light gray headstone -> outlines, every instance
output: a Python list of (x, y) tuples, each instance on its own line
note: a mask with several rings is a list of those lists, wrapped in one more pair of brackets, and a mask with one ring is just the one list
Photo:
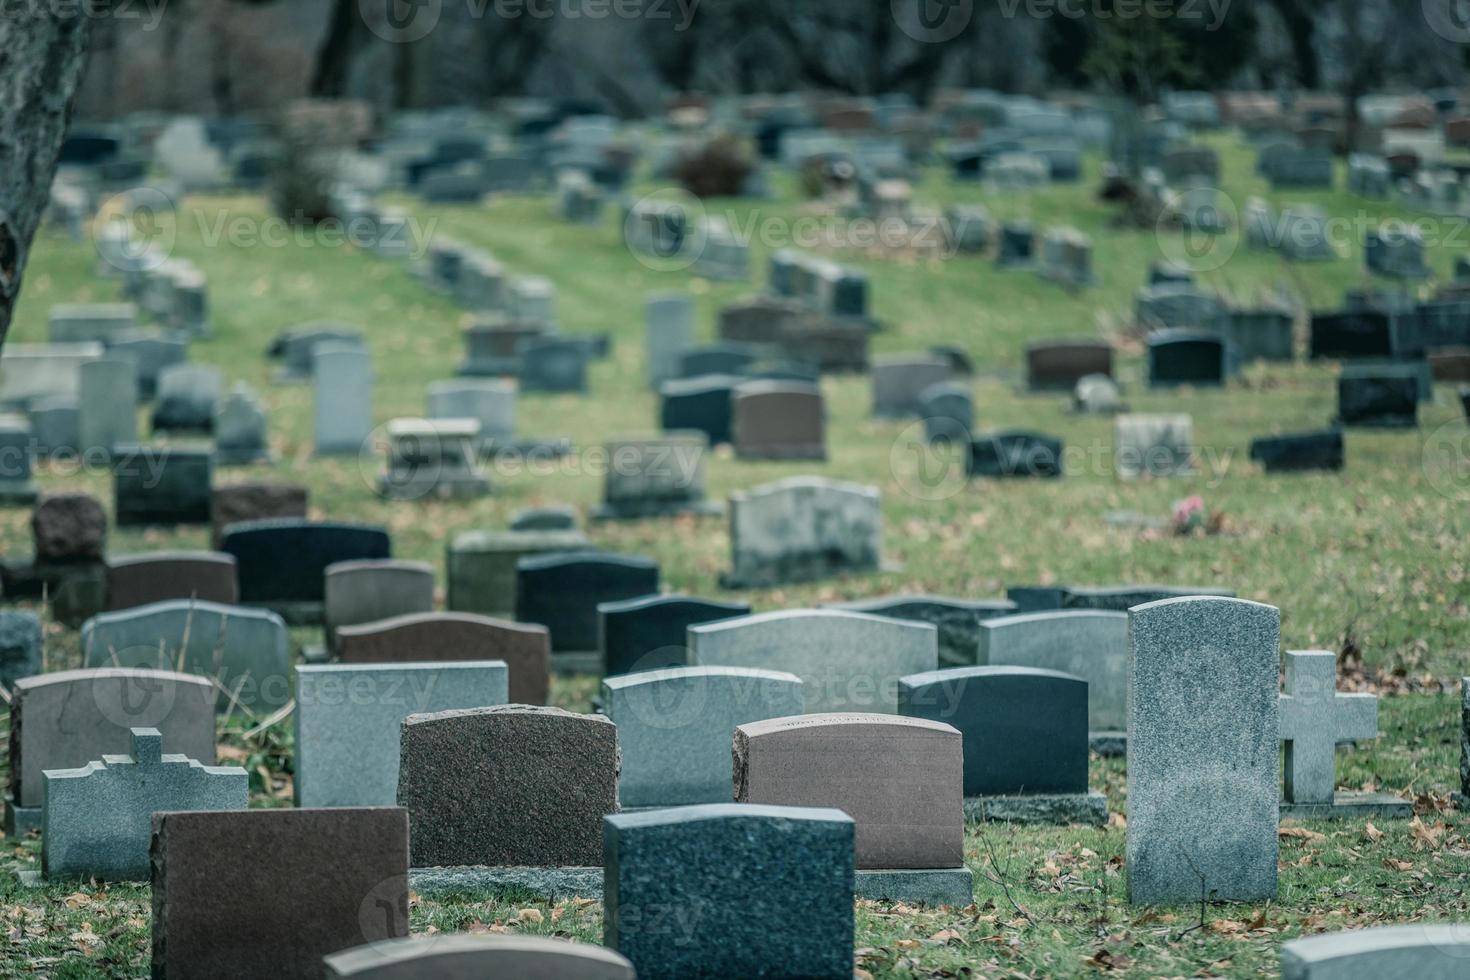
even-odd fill
[(932, 625), (836, 610), (826, 609), (777, 611), (694, 626), (687, 633), (692, 665), (748, 667), (788, 672), (802, 678), (806, 712), (870, 712), (898, 714), (898, 678), (938, 669), (938, 632)]
[(881, 562), (882, 520), (879, 491), (875, 488), (816, 477), (795, 477), (734, 494), (730, 498), (730, 532), (733, 565), (725, 583), (732, 587), (755, 587), (813, 580), (833, 575), (877, 570)]
[(341, 627), (368, 623), (403, 615), (433, 611), (435, 579), (433, 567), (429, 563), (388, 559), (342, 561), (326, 567), (324, 574), (323, 620), (329, 646), (334, 649), (336, 631)]
[(137, 309), (132, 303), (106, 303), (102, 304), (61, 304), (52, 307), (49, 314), (49, 338), (52, 343), (83, 343), (94, 342), (106, 344), (117, 334), (136, 327)]
[(656, 390), (663, 382), (679, 377), (679, 356), (693, 345), (695, 328), (693, 299), (688, 293), (667, 293), (649, 297), (646, 304), (646, 334), (649, 383)]
[(314, 415), (315, 446), (317, 455), (353, 455), (361, 452), (373, 428), (373, 372), (371, 355), (361, 347), (324, 342), (313, 349)]
[(344, 664), (304, 665), (297, 668), (295, 804), (302, 807), (390, 806), (396, 803), (400, 753), (399, 737), (402, 721), (410, 715), (506, 704), (510, 674), (504, 660), (402, 664)]
[(1121, 415), (1116, 418), (1114, 448), (1116, 470), (1119, 476), (1126, 479), (1144, 476), (1166, 476), (1187, 475), (1193, 472), (1193, 424), (1190, 415)]
[(1292, 803), (1330, 803), (1334, 801), (1336, 743), (1371, 738), (1377, 737), (1377, 697), (1371, 694), (1340, 694), (1336, 692), (1337, 658), (1335, 653), (1320, 651), (1293, 651), (1286, 653), (1285, 676), (1286, 692), (1279, 697), (1281, 739), (1286, 743), (1284, 799)]
[(1280, 733), (1277, 710), (1280, 612), (1275, 607), (1221, 596), (1168, 599), (1135, 607), (1128, 612), (1132, 656), (1129, 679), (1127, 872), (1129, 901), (1136, 904), (1189, 904), (1208, 900), (1257, 901), (1276, 897), (1280, 784)]
[(624, 807), (667, 806), (730, 802), (733, 797), (731, 745), (735, 727), (749, 722), (804, 713), (802, 679), (791, 673), (739, 667), (691, 667), (649, 671), (604, 679), (602, 686), (603, 711), (617, 726), (621, 754), (620, 801)]
[(1088, 681), (1089, 729), (1094, 732), (1122, 732), (1127, 724), (1128, 665), (1129, 649), (1127, 613), (1120, 612), (1082, 611), (1054, 611), (995, 618), (980, 623), (979, 665), (1020, 666), (1053, 670), (1076, 676)]
[(264, 411), (248, 387), (241, 383), (218, 404), (214, 421), (214, 429), (217, 461), (223, 464), (249, 463), (268, 458), (270, 454), (267, 442), (267, 420)]
[(491, 379), (468, 379), (433, 382), (427, 388), (427, 406), (430, 419), (454, 419), (470, 418), (480, 421), (480, 438), (482, 442), (511, 437), (515, 433), (517, 400), (516, 388), (508, 382)]
[(1462, 923), (1416, 923), (1323, 934), (1295, 940), (1283, 946), (1281, 956), (1281, 980), (1384, 980), (1389, 977), (1407, 980), (1461, 980), (1470, 975), (1470, 927)]
[(24, 405), (34, 398), (49, 397), (80, 398), (80, 364), (104, 357), (103, 345), (96, 343), (58, 344), (37, 344), (7, 343), (0, 355), (0, 403), (11, 405)]
[(163, 737), (156, 728), (133, 728), (130, 755), (106, 755), (79, 768), (44, 771), (43, 836), (42, 864), (46, 878), (95, 878), (106, 881), (147, 881), (150, 874), (149, 850), (154, 812), (246, 809), (248, 805), (248, 775), (243, 768), (207, 766), (184, 755), (162, 753)]
[(108, 357), (81, 365), (81, 392), (78, 418), (80, 450), (84, 455), (99, 453), (110, 455), (115, 446), (136, 443), (138, 439), (137, 426), (137, 388), (134, 364), (129, 360)]

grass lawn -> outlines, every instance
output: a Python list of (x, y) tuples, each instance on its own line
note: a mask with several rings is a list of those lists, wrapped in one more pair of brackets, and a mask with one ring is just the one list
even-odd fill
[[(1449, 387), (1422, 409), (1419, 432), (1349, 432), (1343, 473), (1266, 478), (1246, 457), (1253, 436), (1323, 427), (1336, 411), (1334, 369), (1326, 364), (1252, 367), (1226, 389), (1151, 393), (1142, 384), (1141, 346), (1128, 327), (1133, 297), (1151, 262), (1179, 252), (1180, 235), (1112, 229), (1109, 210), (1093, 199), (1100, 163), (1091, 159), (1083, 182), (1024, 196), (951, 183), (935, 170), (915, 190), (920, 203), (984, 201), (996, 216), (1029, 216), (1039, 228), (1069, 223), (1092, 235), (1097, 286), (1078, 293), (970, 256), (944, 261), (843, 254), (872, 273), (873, 308), (888, 328), (874, 339), (874, 352), (920, 351), (937, 342), (964, 346), (976, 359), (979, 427), (1026, 427), (1063, 436), (1076, 463), (1063, 481), (1001, 483), (921, 480), (920, 465), (905, 423), (870, 421), (867, 378), (827, 378), (830, 460), (826, 465), (737, 462), (722, 450), (707, 465), (712, 496), (810, 471), (879, 486), (884, 498), (887, 556), (901, 571), (747, 595), (758, 611), (907, 590), (983, 598), (1002, 594), (1006, 584), (1160, 582), (1224, 586), (1281, 608), (1283, 647), (1356, 651), (1353, 685), (1384, 691), (1378, 742), (1339, 756), (1338, 785), (1410, 793), (1421, 800), (1418, 822), (1314, 824), (1288, 829), (1282, 839), (1280, 899), (1269, 905), (1208, 907), (1160, 911), (1129, 907), (1124, 900), (1124, 775), (1120, 762), (1093, 760), (1093, 784), (1108, 793), (1114, 824), (1103, 830), (972, 828), (966, 858), (977, 871), (977, 905), (966, 910), (924, 910), (865, 903), (858, 909), (858, 964), (873, 977), (1274, 976), (1280, 943), (1303, 933), (1403, 921), (1470, 918), (1470, 823), (1439, 806), (1458, 777), (1458, 696), (1445, 686), (1470, 670), (1470, 508), (1465, 419)], [(400, 556), (442, 564), (446, 542), (461, 529), (502, 527), (513, 510), (554, 501), (590, 509), (601, 497), (596, 459), (575, 454), (552, 473), (496, 472), (497, 494), (474, 502), (384, 503), (372, 490), (381, 459), (313, 461), (309, 387), (270, 387), (264, 348), (282, 327), (321, 318), (361, 325), (369, 334), (376, 363), (376, 420), (423, 413), (425, 384), (454, 374), (465, 314), (396, 265), (346, 247), (214, 241), (221, 219), (248, 230), (268, 215), (258, 197), (191, 198), (164, 225), (209, 279), (214, 335), (190, 351), (263, 396), (279, 461), (272, 469), (225, 469), (215, 479), (281, 478), (310, 486), (313, 515), (385, 524)], [(651, 292), (688, 288), (697, 295), (701, 338), (713, 339), (716, 308), (753, 288), (649, 269), (622, 247), (614, 214), (599, 228), (558, 224), (547, 198), (504, 198), (474, 208), (409, 205), (428, 232), (487, 247), (515, 273), (551, 276), (563, 330), (611, 333), (613, 356), (592, 367), (590, 397), (526, 395), (519, 406), (523, 434), (571, 436), (580, 447), (657, 428), (657, 400), (643, 381), (643, 300)], [(1116, 339), (1132, 409), (1191, 413), (1202, 464), (1195, 478), (1122, 485), (1111, 474), (1111, 421), (1070, 415), (1060, 398), (1018, 395), (1023, 345), (1036, 338), (1102, 333)], [(60, 884), (28, 889), (0, 871), (0, 909), (8, 935), (0, 975), (145, 976), (148, 970), (148, 888)], [(594, 526), (598, 546), (657, 557), (669, 589), (716, 596), (729, 545), (722, 520), (677, 520)], [(1295, 266), (1241, 246), (1200, 281), (1243, 299), (1282, 286), (1322, 309), (1364, 281), (1360, 238), (1350, 232), (1336, 261)], [(599, 905), (464, 897), (414, 905), (414, 931), (513, 930), (599, 941)], [(117, 282), (96, 277), (93, 247), (43, 235), (33, 251), (12, 341), (44, 341), (50, 305), (115, 299)], [(1271, 193), (1253, 173), (1251, 152), (1221, 137), (1225, 190), (1240, 209), (1249, 196), (1316, 203), (1355, 230), (1402, 211), (1337, 192)], [(225, 753), (250, 767), (257, 806), (289, 800), (290, 722), (244, 740), (250, 718), (229, 722)], [(761, 285), (767, 255), (793, 221), (821, 216), (779, 178), (777, 200), (710, 202), (739, 228), (758, 228), (751, 264)], [(1196, 493), (1225, 516), (1222, 535), (1184, 538), (1111, 526), (1103, 515), (1125, 510), (1166, 518), (1172, 501)], [(208, 546), (206, 529), (114, 531), (112, 552)], [(1431, 263), (1443, 279), (1470, 235), (1443, 219), (1431, 227)], [(86, 489), (111, 504), (107, 474), (41, 471), (45, 489)], [(0, 547), (15, 555), (30, 549), (27, 509), (0, 511)], [(76, 666), (77, 635), (48, 627), (48, 667)], [(556, 702), (586, 711), (596, 684), (591, 678), (559, 678)], [(7, 841), (9, 866), (37, 867), (39, 843)], [(1214, 244), (1229, 252), (1235, 232)]]

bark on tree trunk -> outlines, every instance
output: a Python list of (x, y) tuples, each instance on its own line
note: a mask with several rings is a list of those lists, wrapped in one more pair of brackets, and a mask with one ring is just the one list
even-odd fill
[(47, 203), (59, 152), (69, 123), (74, 99), (85, 68), (89, 27), (88, 5), (48, 5), (26, 5), (23, 15), (10, 16), (7, 0), (0, 2), (0, 76), (0, 347), (8, 335), (31, 243)]

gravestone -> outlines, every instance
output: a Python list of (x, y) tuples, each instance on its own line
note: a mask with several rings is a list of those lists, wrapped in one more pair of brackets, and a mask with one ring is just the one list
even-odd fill
[(1026, 349), (1026, 366), (1027, 386), (1030, 391), (1072, 391), (1081, 379), (1093, 375), (1113, 376), (1113, 352), (1109, 345), (1100, 341), (1077, 340), (1073, 341), (1052, 341), (1029, 344)]
[(428, 563), (386, 559), (368, 559), (333, 563), (324, 570), (323, 589), (323, 626), (329, 652), (336, 653), (336, 633), (343, 627), (364, 624), (403, 615), (432, 612), (434, 605), (434, 569)]
[(107, 611), (117, 611), (169, 600), (192, 598), (212, 603), (231, 605), (239, 600), (235, 559), (231, 556), (217, 552), (174, 552), (149, 552), (115, 556), (107, 560)]
[(951, 367), (945, 359), (926, 354), (913, 355), (885, 355), (875, 358), (872, 367), (873, 415), (878, 418), (899, 419), (918, 417), (921, 413), (921, 394), (933, 385), (951, 380)]
[(491, 486), (479, 462), (480, 424), (477, 419), (423, 419), (402, 418), (389, 421), (386, 433), (386, 470), (379, 475), (377, 491), (382, 498), (399, 501), (472, 499), (490, 494)]
[(819, 385), (777, 381), (750, 381), (736, 387), (732, 394), (732, 441), (737, 459), (824, 461), (827, 457), (825, 434), (826, 409)]
[(679, 355), (677, 379), (690, 379), (708, 375), (733, 375), (738, 374), (755, 362), (760, 354), (760, 348), (755, 344), (735, 342), (724, 342), (688, 348)]
[(31, 526), (37, 563), (89, 563), (101, 561), (105, 553), (108, 527), (107, 516), (100, 502), (90, 494), (77, 492), (50, 494), (41, 499), (31, 515)]
[(972, 874), (963, 862), (962, 737), (948, 724), (890, 715), (835, 713), (772, 719), (741, 725), (735, 729), (734, 750), (735, 802), (783, 806), (830, 807), (851, 815), (855, 823), (855, 863), (859, 871), (878, 870), (891, 873), (875, 879), (857, 875), (856, 894), (861, 898), (963, 906), (972, 901)]
[(1423, 235), (1419, 230), (1402, 222), (1389, 222), (1379, 229), (1369, 229), (1365, 235), (1364, 250), (1365, 267), (1371, 273), (1397, 280), (1415, 280), (1427, 278), (1432, 271), (1425, 262)]
[(298, 666), (295, 720), (295, 803), (299, 807), (389, 806), (397, 797), (400, 727), (407, 716), (450, 710), (485, 707), (507, 703), (508, 673), (505, 663), (497, 661), (469, 661), (453, 663), (353, 664), (321, 664)]
[(1091, 587), (1070, 586), (1063, 588), (1060, 609), (1125, 612), (1136, 606), (1168, 599), (1204, 596), (1236, 598), (1234, 591), (1209, 587), (1154, 585), (1130, 585)]
[(703, 433), (696, 431), (669, 431), (658, 437), (611, 439), (606, 445), (607, 466), (603, 482), (603, 505), (590, 515), (592, 520), (614, 520), (677, 516), (686, 514), (705, 515), (719, 513), (719, 505), (705, 500), (705, 464), (709, 448)]
[(34, 613), (21, 611), (6, 610), (0, 612), (0, 687), (9, 690), (19, 679), (39, 674), (42, 669), (42, 631), (40, 621)]
[(286, 518), (243, 522), (228, 526), (218, 549), (236, 557), (242, 603), (272, 609), (293, 625), (310, 625), (320, 622), (324, 595), (324, 575), (327, 567), (337, 562), (390, 558), (391, 544), (387, 530), (373, 525), (310, 521)]
[(604, 821), (606, 882), (603, 943), (627, 956), (643, 980), (730, 980), (782, 976), (829, 980), (846, 980), (853, 975), (854, 820), (837, 809), (720, 804), (608, 816)]
[(1280, 765), (1277, 705), (1280, 613), (1275, 607), (1221, 597), (1193, 597), (1152, 602), (1129, 610), (1132, 656), (1129, 669), (1127, 870), (1129, 902), (1136, 904), (1191, 905), (1202, 900), (1257, 901), (1274, 899), (1277, 889)]
[(932, 442), (950, 442), (961, 445), (969, 445), (974, 427), (974, 404), (970, 383), (966, 382), (941, 382), (926, 389), (920, 396), (920, 415), (924, 423), (926, 439)]
[(968, 666), (985, 663), (978, 658), (982, 622), (1017, 612), (1016, 604), (1007, 600), (979, 600), (923, 595), (895, 595), (854, 601), (826, 604), (830, 608), (889, 618), (931, 624), (937, 631), (939, 666)]
[(650, 386), (656, 391), (664, 382), (678, 378), (680, 356), (693, 346), (695, 330), (693, 297), (686, 293), (664, 293), (650, 296), (645, 303), (646, 335), (646, 358)]
[(408, 817), (402, 809), (385, 807), (326, 810), (279, 809), (155, 814), (151, 850), (153, 972), (157, 977), (270, 977), (279, 980), (319, 980), (324, 956), (363, 944), (408, 936)]
[(118, 527), (157, 525), (207, 524), (210, 520), (213, 456), (209, 450), (197, 448), (119, 445), (115, 447), (112, 457), (114, 492), (114, 520)]
[(599, 642), (604, 677), (614, 677), (635, 672), (687, 666), (690, 661), (685, 632), (691, 626), (749, 615), (751, 606), (741, 603), (728, 603), (677, 595), (649, 595), (631, 599), (598, 604)]
[(1298, 205), (1290, 205), (1282, 209), (1278, 223), (1279, 238), (1276, 244), (1277, 249), (1285, 258), (1295, 261), (1330, 261), (1338, 258), (1330, 234), (1329, 218), (1323, 210), (1317, 207)]
[(337, 659), (344, 664), (450, 663), (468, 661), (503, 661), (509, 669), (509, 704), (545, 705), (549, 694), (550, 650), (549, 632), (542, 626), (518, 624), (469, 613), (429, 612), (390, 617), (337, 630)]
[(730, 495), (731, 570), (720, 579), (726, 588), (754, 588), (817, 580), (840, 575), (878, 571), (881, 561), (882, 515), (878, 491), (874, 488), (815, 477), (794, 477)]
[(162, 369), (158, 374), (151, 423), (153, 432), (211, 434), (213, 430), (216, 407), (220, 399), (223, 382), (222, 373), (219, 368), (185, 362)]
[(1149, 384), (1155, 388), (1185, 385), (1216, 386), (1223, 384), (1230, 369), (1230, 353), (1226, 343), (1217, 334), (1195, 330), (1169, 329), (1154, 332), (1147, 337)]
[(1339, 429), (1261, 437), (1252, 440), (1249, 452), (1251, 459), (1259, 462), (1267, 473), (1296, 472), (1315, 470), (1340, 471), (1346, 463), (1343, 435)]
[(82, 388), (78, 409), (78, 451), (89, 461), (106, 461), (116, 446), (133, 444), (138, 441), (137, 422), (137, 390), (134, 365), (130, 361), (109, 357), (85, 363), (80, 366)]
[(588, 351), (585, 345), (569, 339), (553, 337), (536, 337), (525, 342), (520, 348), (521, 362), (519, 376), (522, 391), (548, 393), (578, 393), (587, 391), (586, 366)]
[(1418, 407), (1421, 382), (1417, 370), (1410, 366), (1399, 367), (1394, 365), (1362, 366), (1348, 364), (1343, 366), (1338, 382), (1338, 422), (1341, 426), (1380, 428), (1413, 428), (1418, 426)]
[(1380, 818), (1409, 817), (1413, 814), (1412, 802), (1384, 793), (1335, 793), (1335, 750), (1338, 743), (1375, 739), (1378, 734), (1378, 703), (1375, 694), (1337, 694), (1337, 654), (1323, 651), (1290, 651), (1285, 654), (1285, 693), (1279, 697), (1280, 733), (1285, 745), (1285, 778), (1281, 816), (1303, 819)]
[(1313, 312), (1310, 323), (1310, 355), (1313, 359), (1388, 358), (1394, 356), (1397, 333), (1394, 317), (1383, 311), (1362, 309), (1336, 312)]
[(732, 402), (734, 389), (745, 380), (735, 375), (703, 375), (697, 377), (666, 382), (660, 389), (660, 425), (664, 431), (699, 431), (705, 434), (711, 447), (732, 441)]
[(1022, 431), (1005, 431), (979, 435), (970, 442), (967, 460), (968, 476), (994, 479), (1015, 478), (1060, 478), (1064, 471), (1064, 449), (1062, 440), (1039, 433)]
[(756, 668), (789, 672), (803, 679), (806, 712), (862, 711), (893, 714), (898, 710), (897, 678), (936, 669), (938, 665), (937, 630), (931, 625), (840, 610), (820, 609), (816, 610), (783, 610), (692, 626), (687, 633), (691, 665)]
[(1190, 415), (1135, 415), (1119, 415), (1115, 422), (1114, 449), (1116, 473), (1123, 479), (1133, 479), (1145, 476), (1155, 477), (1186, 476), (1193, 473), (1193, 424)]
[(545, 324), (521, 321), (502, 312), (483, 316), (463, 332), (466, 360), (457, 371), (461, 376), (486, 377), (501, 375), (517, 375), (522, 371), (522, 348), (532, 340), (543, 336), (546, 332)]
[(206, 678), (168, 671), (110, 668), (58, 671), (19, 679), (13, 684), (9, 743), (9, 779), (4, 831), (16, 839), (41, 826), (44, 795), (43, 771), (78, 768), (107, 755), (125, 754), (130, 748), (130, 728), (156, 728), (163, 733), (164, 750), (209, 764), (215, 761), (215, 688)]
[(0, 416), (0, 505), (31, 505), (38, 499), (39, 492), (32, 474), (34, 450), (34, 440), (30, 423), (22, 416)]
[(470, 867), (526, 869), (593, 868), (601, 866), (601, 817), (618, 811), (619, 754), (615, 724), (602, 715), (572, 714), (561, 709), (514, 705), (411, 716), (403, 722), (398, 800), (409, 812), (412, 826), (411, 853), (414, 868)]
[(581, 531), (516, 531), (500, 532), (468, 531), (453, 537), (446, 552), (447, 588), (447, 608), (453, 611), (477, 613), (502, 618), (512, 617), (517, 604), (517, 564), (521, 558), (534, 555), (591, 550), (590, 542)]
[(473, 378), (467, 379), (431, 382), (427, 389), (427, 409), (430, 419), (473, 419), (479, 422), (477, 443), (483, 452), (513, 437), (516, 427), (517, 396), (515, 387), (507, 381)]
[(1090, 238), (1075, 228), (1056, 228), (1046, 230), (1042, 239), (1041, 262), (1037, 270), (1041, 277), (1075, 289), (1093, 284), (1095, 279), (1092, 269), (1093, 244)]
[(95, 343), (69, 344), (64, 345), (7, 343), (0, 361), (0, 405), (24, 407), (38, 399), (52, 397), (65, 397), (75, 402), (80, 396), (80, 364), (103, 357), (105, 352), (103, 346)]
[(601, 692), (603, 712), (616, 724), (622, 763), (618, 794), (623, 807), (644, 808), (728, 802), (732, 794), (731, 739), (735, 728), (744, 723), (803, 714), (802, 680), (792, 673), (736, 667), (678, 667), (603, 679)]
[(131, 745), (127, 755), (105, 755), (83, 767), (45, 770), (44, 783), (42, 864), (44, 877), (110, 881), (145, 881), (150, 874), (149, 849), (153, 814), (162, 811), (244, 810), (248, 804), (248, 775), (243, 768), (207, 766), (182, 755), (163, 755), (163, 736), (155, 728), (135, 728), (130, 731)]
[(272, 457), (267, 440), (267, 421), (265, 413), (251, 389), (239, 383), (218, 405), (213, 422), (216, 461), (223, 465), (243, 465), (269, 461)]
[(36, 454), (45, 457), (64, 459), (76, 456), (80, 450), (80, 411), (76, 401), (64, 396), (32, 400), (28, 413)]
[(51, 343), (100, 343), (106, 345), (116, 336), (136, 327), (137, 309), (132, 303), (102, 303), (98, 304), (59, 304), (51, 307), (48, 316), (48, 338)]
[(510, 531), (576, 531), (578, 523), (578, 510), (570, 505), (551, 505), (542, 507), (531, 508), (513, 513), (508, 524)]
[(437, 934), (384, 941), (360, 946), (324, 957), (326, 980), (483, 980), (494, 976), (519, 980), (635, 980), (634, 968), (625, 958), (612, 950), (580, 942), (530, 935)]
[(220, 543), (225, 529), (233, 524), (259, 520), (281, 518), (306, 518), (308, 509), (309, 492), (306, 487), (291, 483), (251, 482), (218, 486), (213, 489), (211, 508), (212, 542), (216, 547)]
[(1281, 980), (1376, 980), (1389, 977), (1402, 977), (1417, 980), (1462, 980), (1470, 959), (1470, 941), (1463, 924), (1416, 923), (1410, 925), (1382, 926), (1316, 935), (1296, 939), (1283, 945), (1281, 952)]
[(218, 711), (228, 714), (244, 708), (262, 716), (285, 705), (291, 699), (289, 641), (283, 620), (269, 611), (191, 599), (164, 601), (101, 614), (84, 623), (81, 632), (82, 659), (85, 667), (132, 667), (179, 670), (216, 681)]
[(1002, 224), (999, 233), (996, 261), (997, 266), (1004, 269), (1028, 267), (1031, 263), (1034, 249), (1035, 233), (1032, 226), (1027, 222), (1010, 221)]
[(1121, 390), (1115, 381), (1105, 375), (1088, 375), (1078, 381), (1073, 392), (1072, 404), (1075, 411), (1080, 413), (1110, 415), (1124, 410)]
[(967, 818), (1028, 823), (1107, 823), (1106, 798), (1088, 790), (1088, 686), (1085, 680), (1062, 672), (1020, 666), (973, 666), (909, 675), (899, 680), (899, 708), (902, 715), (952, 725), (963, 737), (963, 782)]
[(363, 346), (329, 342), (321, 342), (312, 347), (313, 408), (315, 453), (319, 456), (356, 455), (361, 452), (371, 433), (373, 425), (373, 368), (371, 355)]
[(555, 666), (557, 654), (574, 654), (581, 659), (561, 657), (561, 663), (600, 664), (598, 606), (602, 603), (650, 595), (659, 591), (660, 577), (658, 562), (641, 556), (586, 553), (554, 554), (522, 558), (517, 565), (516, 602), (515, 618), (518, 622), (543, 624), (549, 629)]
[(1058, 671), (1081, 678), (1088, 684), (1088, 715), (1089, 745), (1101, 755), (1122, 755), (1126, 747), (1128, 641), (1125, 611), (1060, 610), (1028, 613), (988, 620), (980, 624), (977, 665), (1012, 666)]
[(1220, 298), (1191, 284), (1166, 283), (1139, 289), (1135, 301), (1135, 313), (1138, 324), (1149, 331), (1174, 329), (1209, 330), (1224, 308)]

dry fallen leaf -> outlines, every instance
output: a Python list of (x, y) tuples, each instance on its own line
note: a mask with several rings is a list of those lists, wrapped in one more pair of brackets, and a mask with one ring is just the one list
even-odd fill
[(1383, 838), (1384, 832), (1375, 827), (1372, 822), (1367, 822), (1364, 831), (1369, 840), (1375, 843)]
[(928, 937), (932, 941), (946, 943), (958, 941), (963, 942), (963, 935), (955, 929), (944, 929)]
[(533, 908), (525, 908), (518, 911), (516, 917), (516, 921), (522, 923), (541, 924), (544, 920), (544, 915), (539, 909)]

